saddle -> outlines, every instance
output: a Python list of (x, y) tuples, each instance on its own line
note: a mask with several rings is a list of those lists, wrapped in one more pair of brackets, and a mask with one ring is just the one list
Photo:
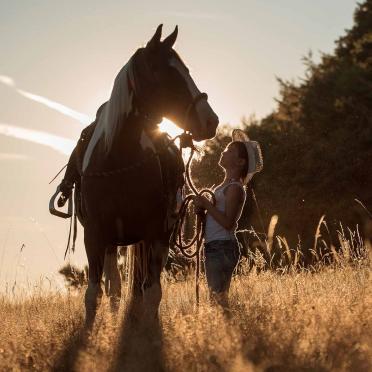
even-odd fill
[(80, 189), (80, 181), (82, 166), (82, 161), (87, 147), (89, 143), (90, 139), (93, 134), (96, 125), (96, 121), (94, 121), (82, 131), (79, 139), (76, 146), (72, 152), (69, 159), (64, 177), (57, 189), (57, 193), (62, 193), (57, 202), (58, 207), (63, 207), (70, 196), (75, 185), (76, 189)]

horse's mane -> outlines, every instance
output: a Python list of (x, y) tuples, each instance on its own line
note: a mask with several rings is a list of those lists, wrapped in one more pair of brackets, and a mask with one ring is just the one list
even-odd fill
[(133, 108), (133, 99), (134, 93), (133, 89), (134, 85), (134, 81), (133, 62), (131, 58), (128, 62), (119, 72), (115, 79), (110, 98), (98, 120), (97, 126), (99, 126), (103, 129), (105, 148), (108, 153), (112, 146), (115, 136), (117, 133), (120, 123), (128, 117)]
[(132, 57), (119, 72), (116, 77), (114, 83), (110, 98), (103, 108), (101, 113), (96, 117), (97, 123), (94, 132), (89, 142), (83, 161), (83, 172), (87, 168), (92, 154), (95, 147), (102, 135), (104, 136), (105, 151), (108, 153), (112, 146), (120, 124), (126, 119), (133, 109), (133, 101), (135, 81), (134, 82), (133, 61), (133, 55)]

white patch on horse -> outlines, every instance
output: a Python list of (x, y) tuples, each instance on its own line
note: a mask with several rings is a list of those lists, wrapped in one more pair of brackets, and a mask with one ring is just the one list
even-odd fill
[(156, 149), (153, 143), (150, 138), (145, 132), (146, 131), (142, 131), (141, 135), (140, 144), (143, 150), (145, 150), (148, 148), (150, 148), (155, 154), (156, 150)]
[(119, 124), (128, 117), (133, 108), (133, 96), (134, 94), (128, 83), (129, 80), (134, 88), (134, 78), (131, 60), (129, 60), (127, 64), (121, 69), (115, 79), (111, 95), (109, 100), (98, 119), (92, 138), (91, 138), (83, 159), (83, 172), (85, 171), (89, 164), (93, 152), (98, 142), (102, 136), (104, 136), (105, 146), (107, 153), (111, 148), (115, 137), (119, 128)]
[(193, 98), (197, 97), (201, 92), (200, 91), (191, 77), (187, 68), (178, 58), (173, 57), (170, 61), (170, 66), (174, 67), (183, 77), (186, 83)]
[[(156, 149), (154, 143), (151, 139), (145, 132), (144, 129), (141, 134), (140, 145), (141, 143), (142, 150), (151, 149), (156, 155)], [(156, 159), (158, 164), (160, 175), (163, 179), (163, 177), (160, 160), (159, 156), (156, 156)]]
[[(101, 137), (103, 133), (103, 129), (102, 122), (98, 121), (92, 136), (90, 140), (83, 159), (82, 171), (84, 172), (89, 164), (90, 159), (94, 149), (97, 143)], [(105, 110), (105, 109), (106, 108), (102, 109)], [(100, 114), (103, 115), (103, 114), (104, 113)]]
[[(176, 69), (183, 77), (194, 100), (201, 93), (198, 88), (190, 75), (188, 69), (178, 58), (174, 57), (170, 61), (170, 65)], [(209, 103), (204, 98), (196, 103), (195, 108), (199, 119), (203, 126), (203, 130), (207, 128), (207, 121), (210, 116), (211, 110)]]
[[(156, 154), (157, 152), (153, 142), (149, 136), (144, 132), (146, 131), (142, 131), (141, 135), (140, 144), (143, 150), (145, 150), (148, 148), (149, 148)], [(158, 166), (160, 177), (162, 178), (162, 182), (164, 181), (163, 178), (162, 169), (160, 161), (159, 155), (157, 154), (156, 158)]]

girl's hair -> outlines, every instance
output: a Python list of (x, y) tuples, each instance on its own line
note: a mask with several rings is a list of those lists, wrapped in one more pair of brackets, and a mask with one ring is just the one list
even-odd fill
[(234, 141), (229, 145), (235, 145), (238, 150), (238, 157), (245, 160), (245, 164), (243, 168), (242, 169), (240, 176), (243, 180), (247, 176), (248, 172), (249, 161), (248, 154), (246, 147), (244, 143), (239, 141)]

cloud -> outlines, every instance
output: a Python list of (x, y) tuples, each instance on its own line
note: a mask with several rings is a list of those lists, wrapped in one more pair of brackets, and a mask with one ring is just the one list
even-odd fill
[(10, 137), (25, 140), (34, 143), (43, 145), (51, 148), (56, 151), (65, 155), (70, 155), (72, 151), (76, 144), (76, 141), (63, 137), (51, 134), (47, 132), (28, 129), (7, 124), (0, 123), (0, 135), (4, 135)]
[(0, 161), (4, 160), (8, 161), (9, 160), (30, 160), (31, 158), (32, 157), (23, 154), (17, 153), (0, 153)]
[(92, 122), (92, 120), (87, 114), (81, 113), (66, 106), (60, 103), (39, 95), (20, 89), (16, 88), (15, 81), (10, 76), (0, 75), (0, 82), (10, 87), (14, 88), (16, 92), (26, 98), (39, 103), (65, 115), (70, 117), (78, 121), (82, 124), (86, 125)]
[(0, 75), (0, 82), (6, 85), (11, 87), (15, 86), (15, 82), (14, 81), (11, 77), (3, 75)]

